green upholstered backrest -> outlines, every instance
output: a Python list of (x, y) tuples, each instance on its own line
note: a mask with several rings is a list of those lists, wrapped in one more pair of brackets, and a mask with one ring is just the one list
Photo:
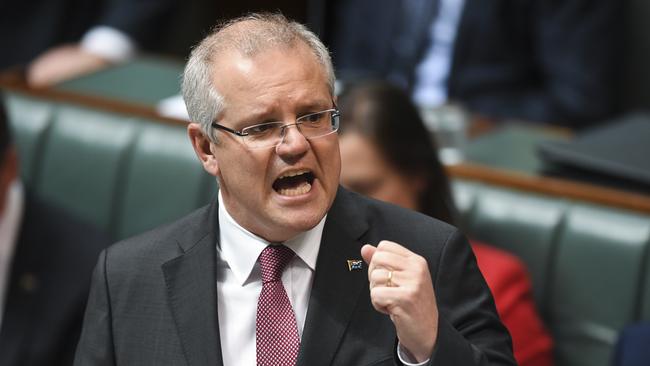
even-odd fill
[(155, 107), (163, 99), (178, 94), (180, 77), (183, 71), (184, 63), (176, 60), (153, 57), (140, 56), (127, 62), (117, 64), (82, 76), (67, 80), (54, 86), (56, 90), (82, 95), (92, 95), (133, 104)]
[[(116, 233), (120, 237), (127, 237), (164, 222), (170, 221), (207, 203), (210, 197), (216, 190), (215, 180), (206, 179), (206, 174), (201, 167), (187, 136), (185, 128), (169, 125), (151, 124), (147, 128), (143, 129), (134, 142), (124, 176), (125, 182), (123, 191), (118, 197), (121, 203), (117, 217)], [(144, 120), (140, 124), (147, 124)]]
[(642, 277), (646, 270), (645, 254), (650, 243), (650, 220), (646, 217), (632, 213), (576, 204), (568, 210), (564, 226), (558, 240), (553, 273), (549, 280), (550, 295), (548, 299), (550, 306), (549, 321), (556, 336), (565, 341), (557, 345), (558, 362), (565, 365), (593, 365), (600, 360), (610, 360), (610, 346), (615, 343), (618, 333), (625, 325), (638, 319), (638, 308), (643, 294), (640, 290)]
[[(544, 302), (546, 291), (546, 280), (550, 265), (550, 256), (553, 251), (555, 230), (562, 218), (567, 204), (563, 201), (531, 195), (514, 195), (510, 192), (505, 190), (485, 187), (477, 197), (474, 206), (474, 215), (468, 219), (468, 224), (477, 239), (487, 243), (497, 243), (501, 247), (511, 252), (517, 253), (527, 265), (533, 283), (537, 284), (534, 289), (538, 307), (542, 312), (547, 308)], [(526, 250), (518, 250), (522, 245), (526, 245)]]
[(217, 187), (216, 179), (205, 172), (193, 151), (184, 126), (168, 124), (153, 120), (147, 120), (71, 104), (65, 104), (9, 93), (7, 97), (10, 121), (20, 155), (21, 175), (28, 186), (38, 194), (104, 230), (116, 241), (173, 220), (207, 203), (215, 194)]
[(53, 122), (44, 144), (38, 180), (34, 186), (41, 196), (56, 204), (66, 207), (73, 213), (100, 227), (110, 231), (120, 180), (132, 144), (140, 127), (133, 123), (126, 117), (70, 106), (58, 106)]
[(555, 340), (556, 366), (604, 366), (609, 364), (612, 349), (619, 331), (628, 323), (650, 319), (650, 215), (613, 209), (609, 207), (590, 205), (472, 182), (455, 180), (453, 191), (466, 229), (470, 236), (510, 251), (522, 259), (530, 271), (536, 303)]
[(52, 105), (42, 100), (20, 97), (10, 94), (6, 96), (7, 112), (12, 128), (13, 138), (16, 144), (19, 156), (22, 179), (29, 184), (35, 179), (34, 175), (38, 169), (42, 152), (42, 148), (47, 131), (51, 124), (54, 109)]

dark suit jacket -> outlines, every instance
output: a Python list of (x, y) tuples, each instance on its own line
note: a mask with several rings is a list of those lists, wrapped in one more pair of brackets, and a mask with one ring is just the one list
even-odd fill
[[(451, 100), (463, 103), (471, 110), (494, 118), (515, 118), (533, 121), (554, 122), (576, 127), (609, 117), (617, 111), (616, 101), (617, 71), (619, 57), (621, 2), (609, 0), (572, 0), (568, 1), (542, 0), (465, 0), (453, 52), (452, 65), (448, 81), (448, 95)], [(429, 32), (437, 11), (436, 1), (428, 0), (395, 1), (391, 0), (345, 0), (335, 1), (311, 0), (310, 23), (330, 46), (338, 76), (345, 80), (373, 77), (386, 78), (405, 87), (413, 87), (415, 69), (430, 45)]]
[(646, 366), (650, 364), (650, 348), (647, 347), (650, 345), (650, 323), (646, 322), (627, 326), (621, 333), (615, 348), (612, 366)]
[(26, 1), (16, 0), (2, 0), (0, 6), (0, 70), (10, 66), (26, 64), (48, 48), (65, 43), (78, 42), (84, 33), (93, 25), (105, 25), (119, 30), (130, 36), (141, 48), (150, 49), (155, 45), (175, 4), (175, 0), (30, 0)]
[[(427, 257), (433, 279), (440, 311), (439, 336), (432, 360), (432, 365), (514, 365), (509, 335), (498, 319), (491, 295), (478, 269), (473, 255), (465, 239), (452, 227), (419, 214), (365, 198), (340, 189), (325, 224), (301, 346), (298, 364), (307, 366), (330, 365), (394, 365), (396, 336), (390, 319), (373, 309), (369, 297), (367, 270), (349, 271), (346, 260), (360, 258), (360, 248), (365, 243), (376, 243), (383, 239), (394, 240)], [(114, 245), (103, 252), (95, 271), (81, 338), (75, 361), (76, 365), (222, 365), (217, 312), (216, 273), (216, 248), (218, 236), (217, 204), (213, 203), (172, 224)]]
[(23, 218), (12, 262), (0, 337), (0, 366), (14, 366), (71, 365), (82, 324), (83, 314), (88, 294), (92, 269), (99, 253), (108, 243), (108, 239), (93, 229), (27, 194), (25, 201)]

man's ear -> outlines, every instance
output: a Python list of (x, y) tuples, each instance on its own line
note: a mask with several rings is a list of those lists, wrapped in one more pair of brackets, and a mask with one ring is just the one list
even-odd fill
[(214, 146), (208, 138), (204, 134), (199, 123), (189, 123), (187, 128), (188, 134), (194, 150), (197, 156), (201, 162), (204, 168), (209, 174), (217, 176), (219, 170), (218, 163), (213, 151)]

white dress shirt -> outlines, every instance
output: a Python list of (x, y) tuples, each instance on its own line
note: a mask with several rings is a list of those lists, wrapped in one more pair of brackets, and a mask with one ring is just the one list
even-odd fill
[(430, 45), (423, 58), (416, 68), (415, 83), (413, 93), (413, 100), (419, 107), (437, 107), (447, 102), (447, 82), (451, 67), (455, 40), (464, 5), (464, 0), (439, 0), (439, 6), (438, 13), (431, 25), (430, 32)]
[(10, 185), (8, 189), (4, 206), (0, 214), (0, 329), (4, 312), (5, 299), (10, 273), (11, 263), (15, 249), (18, 233), (22, 219), (24, 200), (24, 194), (22, 184), (17, 178)]
[[(219, 239), (217, 249), (217, 286), (219, 327), (223, 361), (225, 366), (256, 365), (256, 319), (258, 299), (262, 288), (262, 281), (258, 258), (263, 249), (271, 243), (241, 227), (228, 213), (219, 191)], [(282, 281), (294, 311), (300, 337), (302, 337), (316, 262), (321, 240), (325, 217), (314, 228), (283, 243), (297, 254), (289, 263), (282, 274)]]
[[(262, 286), (261, 272), (258, 259), (263, 249), (271, 243), (259, 237), (240, 226), (227, 211), (220, 190), (218, 194), (219, 210), (219, 239), (217, 247), (217, 274), (218, 318), (222, 355), (224, 366), (256, 365), (256, 323), (257, 305)], [(326, 217), (326, 215), (315, 227), (283, 243), (297, 254), (285, 268), (281, 278), (295, 314), (299, 335), (302, 338), (316, 263)], [(428, 361), (418, 364), (406, 362), (410, 357), (398, 346), (398, 356), (404, 365), (425, 365)]]

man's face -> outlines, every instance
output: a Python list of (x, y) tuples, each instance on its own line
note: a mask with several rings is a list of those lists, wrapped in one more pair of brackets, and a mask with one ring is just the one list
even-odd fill
[[(219, 144), (210, 144), (214, 164), (204, 164), (206, 170), (218, 177), (224, 203), (229, 213), (241, 226), (270, 241), (284, 241), (315, 226), (325, 215), (332, 203), (336, 193), (340, 170), (340, 157), (337, 133), (310, 140), (305, 139), (294, 125), (285, 129), (284, 142), (276, 147), (257, 149), (249, 149), (239, 137), (224, 131), (216, 131)], [(224, 98), (225, 104), (224, 112), (218, 118), (218, 123), (236, 130), (256, 124), (272, 121), (294, 122), (300, 116), (332, 108), (333, 104), (323, 69), (309, 49), (301, 42), (296, 47), (269, 49), (249, 58), (234, 51), (220, 57), (213, 67), (212, 81), (214, 85)]]

